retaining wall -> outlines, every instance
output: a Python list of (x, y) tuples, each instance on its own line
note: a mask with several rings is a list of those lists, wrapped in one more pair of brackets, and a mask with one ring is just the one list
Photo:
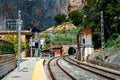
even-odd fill
[(15, 68), (17, 64), (16, 57), (14, 54), (8, 54), (6, 55), (0, 55), (0, 78), (4, 76), (9, 72)]
[(105, 67), (113, 69), (118, 70), (120, 71), (120, 65), (112, 63), (100, 61), (98, 60), (87, 60), (91, 63), (94, 64)]

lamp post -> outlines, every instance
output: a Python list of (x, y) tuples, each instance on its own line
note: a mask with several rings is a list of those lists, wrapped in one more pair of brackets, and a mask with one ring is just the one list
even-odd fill
[(103, 11), (99, 12), (101, 13), (101, 39), (102, 49), (102, 53), (106, 52), (105, 51), (105, 44), (104, 31), (104, 24), (103, 15)]
[(18, 14), (18, 71), (20, 71), (20, 63), (21, 53), (20, 55), (21, 51), (21, 28), (22, 24), (21, 17), (21, 11), (19, 9)]
[(31, 36), (30, 41), (30, 47), (31, 59), (32, 57), (32, 51), (33, 41)]

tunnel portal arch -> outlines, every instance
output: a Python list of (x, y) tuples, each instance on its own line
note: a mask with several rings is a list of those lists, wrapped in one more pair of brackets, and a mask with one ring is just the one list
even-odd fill
[(76, 49), (74, 47), (70, 47), (68, 50), (68, 54), (71, 55), (75, 54), (76, 53)]

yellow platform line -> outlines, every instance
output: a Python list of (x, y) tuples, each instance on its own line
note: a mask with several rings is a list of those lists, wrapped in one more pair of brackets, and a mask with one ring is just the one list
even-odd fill
[(43, 67), (43, 63), (44, 59), (39, 59), (41, 60), (37, 61), (34, 67), (34, 69), (32, 75), (32, 80), (46, 80), (45, 77), (44, 73), (43, 69), (44, 71)]

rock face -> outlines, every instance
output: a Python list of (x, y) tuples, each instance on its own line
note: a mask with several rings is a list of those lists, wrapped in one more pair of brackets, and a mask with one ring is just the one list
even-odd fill
[(81, 11), (82, 7), (82, 0), (1, 0), (0, 3), (0, 13), (5, 14), (3, 15), (7, 18), (17, 18), (18, 10), (19, 8), (22, 12), (22, 17), (24, 24), (23, 30), (24, 29), (29, 29), (33, 27), (36, 27), (36, 29), (41, 30), (45, 29), (55, 24), (54, 20), (54, 16), (58, 14), (64, 13), (64, 14), (68, 15), (69, 12), (75, 10)]

